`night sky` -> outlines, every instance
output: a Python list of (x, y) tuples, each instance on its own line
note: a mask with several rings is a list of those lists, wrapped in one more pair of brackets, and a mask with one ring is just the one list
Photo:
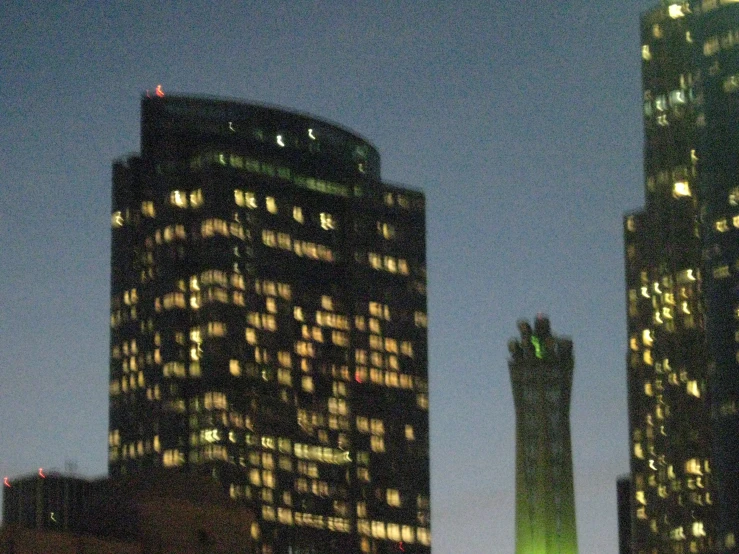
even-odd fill
[(258, 1), (38, 2), (5, 0), (0, 11), (0, 476), (14, 476), (75, 462), (80, 474), (92, 476), (106, 472), (111, 162), (139, 149), (140, 94), (161, 83), (165, 92), (225, 96), (288, 107), (342, 124), (369, 139), (381, 151), (383, 179), (423, 190), (427, 199), (433, 551), (437, 554), (514, 552), (514, 410), (507, 366), (507, 340), (516, 334), (516, 320), (548, 313), (555, 333), (573, 338), (576, 360), (571, 418), (580, 553), (617, 553), (616, 477), (628, 471), (622, 214), (643, 205), (638, 19), (653, 1), (589, 2), (395, 1)]

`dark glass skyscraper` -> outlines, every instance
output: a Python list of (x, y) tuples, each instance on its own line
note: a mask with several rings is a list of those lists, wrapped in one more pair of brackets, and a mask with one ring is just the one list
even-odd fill
[(739, 2), (724, 0), (704, 0), (694, 26), (694, 40), (697, 45), (700, 93), (703, 101), (698, 146), (699, 193), (702, 225), (706, 330), (711, 363), (709, 375), (714, 436), (713, 461), (717, 495), (717, 540), (720, 552), (739, 553)]
[(142, 99), (142, 153), (114, 164), (113, 176), (109, 467), (113, 476), (165, 467), (217, 477), (233, 498), (242, 499), (255, 510), (258, 521), (252, 531), (262, 553), (339, 553), (430, 552), (429, 466), (424, 195), (380, 181), (379, 153), (367, 141), (335, 125), (305, 115), (239, 102), (178, 96)]
[(736, 353), (738, 249), (736, 207), (732, 191), (739, 193), (737, 94), (739, 90), (739, 4), (725, 0), (709, 0), (688, 3), (667, 0), (643, 15), (641, 23), (644, 125), (645, 135), (644, 160), (646, 208), (625, 218), (626, 269), (629, 344), (628, 365), (629, 416), (631, 443), (633, 545), (635, 554), (734, 551), (739, 500), (739, 439), (736, 402), (739, 389)]
[(577, 542), (569, 413), (574, 364), (571, 341), (551, 335), (549, 320), (540, 315), (535, 322), (534, 329), (526, 322), (519, 323), (521, 339), (509, 341), (510, 357), (509, 364), (516, 414), (516, 554), (577, 554)]
[(697, 189), (697, 133), (700, 110), (696, 87), (697, 73), (694, 68), (690, 10), (685, 5), (664, 3), (641, 16), (642, 74), (645, 142), (644, 161), (646, 206), (643, 211), (625, 217), (626, 273), (629, 352), (627, 362), (631, 447), (633, 552), (637, 554), (692, 552), (708, 552), (711, 547), (713, 513), (710, 418), (707, 396), (707, 358), (702, 297), (701, 243)]

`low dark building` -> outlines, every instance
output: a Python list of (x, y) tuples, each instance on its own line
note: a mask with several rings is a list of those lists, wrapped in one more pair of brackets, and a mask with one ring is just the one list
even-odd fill
[(17, 554), (64, 553), (179, 554), (224, 553), (253, 554), (253, 544), (258, 528), (254, 523), (253, 514), (240, 503), (229, 498), (223, 491), (219, 483), (205, 476), (195, 476), (173, 471), (159, 471), (131, 478), (91, 480), (59, 475), (25, 477), (8, 483), (4, 490), (4, 526), (0, 534), (0, 552)]
[(51, 473), (47, 475), (40, 468), (39, 473), (11, 480), (6, 479), (4, 488), (3, 519), (4, 524), (16, 524), (29, 529), (71, 532), (76, 533), (80, 531), (83, 525), (83, 514), (88, 511), (94, 496), (95, 482), (83, 478)]

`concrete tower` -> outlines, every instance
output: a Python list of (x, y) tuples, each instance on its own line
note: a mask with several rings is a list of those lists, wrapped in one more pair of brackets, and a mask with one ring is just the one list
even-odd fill
[(509, 364), (516, 414), (516, 554), (577, 554), (577, 546), (571, 444), (569, 424), (569, 410), (574, 363), (571, 340), (551, 335), (549, 319), (540, 315), (536, 319), (533, 331), (528, 321), (519, 322), (520, 340), (510, 340), (509, 347), (511, 355)]

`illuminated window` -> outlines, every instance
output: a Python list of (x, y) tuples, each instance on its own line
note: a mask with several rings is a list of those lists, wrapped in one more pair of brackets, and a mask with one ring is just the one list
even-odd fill
[(683, 10), (683, 6), (680, 4), (672, 4), (668, 6), (668, 15), (673, 19), (681, 18), (685, 16), (685, 12)]
[(730, 274), (729, 266), (725, 265), (721, 266), (713, 268), (713, 277), (717, 279), (728, 278)]
[(304, 218), (302, 208), (298, 206), (294, 206), (293, 209), (293, 219), (301, 224), (304, 223)]
[(141, 207), (141, 211), (144, 216), (152, 218), (156, 216), (154, 204), (152, 201), (143, 201)]
[(423, 410), (427, 410), (429, 405), (428, 399), (428, 395), (427, 394), (419, 393), (421, 394), (417, 394), (417, 406)]
[(703, 46), (703, 50), (704, 56), (709, 57), (719, 52), (721, 48), (720, 45), (718, 36), (713, 36), (706, 41)]
[(234, 194), (236, 205), (240, 207), (246, 207), (252, 209), (258, 208), (256, 196), (254, 192), (247, 191), (243, 191), (236, 189), (238, 190), (234, 190)]
[(200, 377), (201, 375), (201, 367), (199, 362), (195, 361), (194, 361), (189, 364), (189, 373), (191, 377)]
[(204, 201), (203, 194), (201, 188), (191, 192), (189, 196), (190, 206), (193, 208), (197, 208), (203, 205)]
[(183, 465), (185, 461), (185, 456), (181, 451), (177, 450), (164, 450), (162, 457), (162, 462), (164, 467), (174, 467)]
[(188, 208), (188, 201), (186, 193), (178, 190), (175, 190), (170, 193), (169, 199), (169, 203), (175, 207), (184, 208)]
[(703, 473), (701, 465), (700, 460), (696, 458), (692, 458), (685, 462), (685, 473), (693, 475), (703, 475)]
[(358, 431), (362, 433), (369, 433), (370, 431), (369, 418), (362, 416), (356, 416), (356, 426)]
[(418, 327), (426, 328), (428, 324), (428, 320), (427, 315), (423, 312), (416, 311), (414, 314), (414, 322), (417, 328)]
[(405, 427), (405, 436), (406, 440), (412, 441), (415, 440), (415, 436), (414, 429), (412, 425), (406, 424)]
[(673, 197), (677, 198), (680, 197), (687, 197), (691, 196), (691, 191), (688, 182), (684, 181), (679, 181), (674, 183), (673, 188)]
[(225, 323), (221, 322), (208, 322), (206, 328), (207, 336), (212, 337), (222, 337), (226, 336), (227, 331), (227, 327)]
[(652, 55), (648, 44), (644, 44), (646, 45), (642, 45), (642, 57), (644, 61), (648, 61), (652, 59)]
[(400, 492), (396, 489), (386, 489), (386, 500), (388, 505), (395, 507), (401, 507), (401, 497)]
[(121, 211), (114, 211), (111, 217), (111, 223), (113, 228), (119, 228), (123, 226), (124, 224), (124, 219)]
[(273, 247), (277, 247), (277, 237), (274, 231), (264, 229), (262, 232), (262, 241), (266, 246)]
[(389, 223), (381, 222), (377, 222), (377, 229), (378, 233), (384, 238), (390, 240), (396, 238), (396, 231), (394, 225)]
[(381, 435), (385, 434), (384, 422), (379, 419), (371, 419), (371, 425), (370, 427), (372, 434)]
[(383, 265), (385, 270), (391, 273), (397, 273), (398, 269), (397, 264), (397, 258), (390, 256), (384, 256), (383, 261)]
[(292, 377), (291, 370), (287, 368), (278, 368), (277, 372), (278, 378), (278, 383), (287, 386), (292, 386)]
[(266, 199), (265, 199), (267, 211), (273, 214), (277, 214), (278, 213), (278, 209), (277, 204), (274, 198), (275, 197), (266, 197)]
[(379, 254), (370, 252), (368, 256), (369, 265), (374, 269), (382, 269), (382, 258)]
[(336, 223), (334, 218), (332, 214), (324, 212), (320, 213), (320, 225), (322, 229), (327, 230), (332, 230), (336, 228)]

